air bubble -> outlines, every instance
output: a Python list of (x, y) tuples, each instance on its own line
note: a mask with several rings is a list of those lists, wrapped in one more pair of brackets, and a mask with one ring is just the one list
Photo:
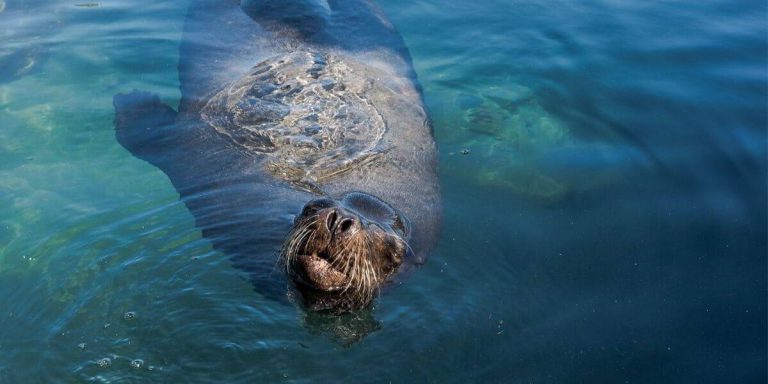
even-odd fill
[(109, 358), (103, 358), (97, 361), (97, 365), (101, 368), (106, 368), (110, 366), (111, 366), (111, 359)]

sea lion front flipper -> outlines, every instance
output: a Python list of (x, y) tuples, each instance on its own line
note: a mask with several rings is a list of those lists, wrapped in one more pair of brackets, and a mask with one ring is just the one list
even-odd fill
[(160, 101), (158, 94), (135, 90), (128, 94), (118, 94), (114, 96), (113, 101), (116, 113), (115, 118), (115, 129), (117, 140), (135, 156), (151, 163), (157, 164), (167, 149), (174, 145), (178, 132), (174, 129), (177, 112), (170, 107)]

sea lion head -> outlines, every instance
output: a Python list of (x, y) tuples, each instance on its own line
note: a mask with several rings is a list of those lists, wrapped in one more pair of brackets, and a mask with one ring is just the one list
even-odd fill
[(361, 192), (350, 192), (337, 200), (327, 197), (312, 200), (305, 205), (300, 214), (296, 216), (293, 227), (283, 247), (281, 257), (289, 277), (304, 299), (305, 305), (313, 310), (330, 310), (336, 312), (345, 312), (363, 308), (370, 304), (382, 285), (386, 284), (398, 270), (410, 249), (407, 243), (410, 227), (402, 214), (377, 197)]

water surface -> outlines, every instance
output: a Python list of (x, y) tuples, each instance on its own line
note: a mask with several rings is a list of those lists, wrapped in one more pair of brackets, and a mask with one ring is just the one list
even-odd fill
[(426, 265), (407, 281), (378, 300), (371, 318), (358, 319), (370, 334), (351, 344), (338, 338), (338, 328), (356, 319), (317, 318), (254, 291), (246, 276), (209, 245), (163, 173), (127, 153), (114, 139), (112, 95), (135, 88), (158, 92), (167, 103), (178, 104), (178, 47), (188, 0), (151, 3), (125, 0), (91, 2), (0, 0), (0, 354), (0, 383), (96, 382), (572, 382), (646, 382), (737, 383), (766, 381), (766, 122), (768, 99), (766, 8), (765, 2), (517, 1), (389, 1), (380, 3), (410, 48), (432, 117), (439, 149), (444, 218), (441, 242)]

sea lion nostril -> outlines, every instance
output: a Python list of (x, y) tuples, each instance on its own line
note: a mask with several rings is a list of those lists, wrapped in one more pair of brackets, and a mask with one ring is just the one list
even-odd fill
[(346, 232), (353, 226), (354, 222), (354, 220), (350, 218), (345, 218), (344, 220), (343, 218), (339, 224), (339, 231), (342, 233)]
[(326, 226), (329, 231), (333, 231), (334, 226), (336, 222), (338, 216), (335, 210), (332, 210), (328, 215), (326, 221)]

